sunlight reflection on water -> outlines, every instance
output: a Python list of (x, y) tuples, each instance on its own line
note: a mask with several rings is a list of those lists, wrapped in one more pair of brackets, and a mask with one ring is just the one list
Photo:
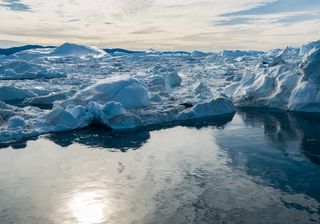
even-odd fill
[(104, 192), (97, 192), (94, 191), (90, 192), (78, 192), (74, 194), (68, 204), (70, 211), (78, 222), (82, 224), (93, 224), (105, 222), (107, 220), (108, 214), (110, 211), (110, 206), (107, 201)]

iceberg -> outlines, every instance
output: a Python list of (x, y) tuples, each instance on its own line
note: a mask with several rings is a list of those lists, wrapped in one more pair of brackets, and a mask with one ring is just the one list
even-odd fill
[[(300, 58), (296, 64), (288, 64), (282, 59), (282, 63), (274, 63), (268, 67), (263, 67), (257, 66), (253, 72), (247, 72), (238, 83), (233, 83), (227, 87), (225, 92), (230, 95), (237, 107), (261, 107), (274, 108), (293, 111), (310, 112), (320, 112), (320, 48), (312, 48), (303, 59)], [(284, 53), (282, 53), (278, 58), (282, 58)]]
[(106, 52), (96, 47), (92, 47), (81, 45), (74, 44), (70, 43), (65, 43), (60, 46), (56, 48), (49, 54), (50, 56), (61, 57), (102, 57), (106, 55)]
[(11, 59), (20, 59), (31, 60), (52, 57), (59, 57), (57, 58), (66, 57), (83, 58), (87, 57), (100, 58), (106, 56), (107, 54), (105, 51), (96, 47), (91, 47), (77, 44), (69, 43), (65, 43), (55, 48), (43, 48), (26, 50), (18, 52), (12, 55), (7, 56), (6, 58)]

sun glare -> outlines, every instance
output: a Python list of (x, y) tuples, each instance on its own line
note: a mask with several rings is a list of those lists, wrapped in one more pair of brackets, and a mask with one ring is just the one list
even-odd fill
[(79, 192), (74, 195), (70, 201), (69, 206), (70, 209), (72, 214), (77, 221), (78, 223), (85, 224), (95, 224), (105, 222), (107, 218), (107, 214), (109, 209), (108, 203), (105, 200), (105, 196), (96, 192)]

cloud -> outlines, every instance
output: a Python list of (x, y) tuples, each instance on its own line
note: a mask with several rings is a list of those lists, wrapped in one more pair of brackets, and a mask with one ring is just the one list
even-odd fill
[(145, 35), (148, 34), (160, 33), (164, 32), (164, 31), (156, 27), (149, 27), (147, 28), (142, 29), (135, 31), (131, 32), (131, 34)]
[(318, 0), (275, 0), (273, 1), (268, 2), (270, 3), (265, 4), (249, 9), (241, 10), (234, 12), (232, 12), (221, 14), (221, 16), (235, 16), (254, 15), (262, 15), (269, 14), (284, 13), (293, 12), (310, 11), (319, 10), (320, 8), (320, 1)]
[[(285, 47), (287, 43), (297, 45), (319, 37), (320, 33), (318, 26), (319, 22), (320, 0), (314, 0), (219, 0), (182, 0), (178, 1), (166, 0), (58, 0), (51, 1), (34, 0), (0, 0), (0, 4), (6, 7), (0, 7), (0, 39), (33, 44), (56, 45), (65, 42), (76, 42), (82, 44), (92, 44), (104, 47), (119, 47), (133, 49), (147, 49), (151, 47), (160, 50), (203, 50), (208, 51), (226, 48), (233, 49), (237, 48), (248, 49), (267, 49), (273, 47)], [(14, 4), (24, 4), (28, 10), (7, 10)]]
[(0, 48), (3, 48), (14, 47), (20, 46), (24, 43), (19, 42), (4, 40), (0, 40)]
[(246, 24), (251, 24), (255, 22), (256, 20), (254, 18), (246, 17), (233, 17), (231, 18), (222, 19), (222, 20), (216, 22), (215, 25), (220, 26), (230, 26)]
[(2, 0), (2, 4), (1, 2), (0, 6), (2, 6), (13, 11), (29, 11), (30, 9), (31, 8), (27, 5), (23, 3), (19, 0)]

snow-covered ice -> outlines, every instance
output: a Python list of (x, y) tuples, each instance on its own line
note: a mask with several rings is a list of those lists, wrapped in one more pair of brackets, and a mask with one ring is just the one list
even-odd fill
[(268, 52), (252, 51), (225, 51), (213, 53), (194, 52), (190, 53), (161, 52), (151, 49), (145, 53), (129, 54), (125, 53), (109, 55), (97, 48), (67, 43), (55, 48), (26, 50), (0, 59), (0, 142), (8, 142), (52, 132), (66, 131), (82, 128), (95, 123), (117, 130), (124, 130), (171, 122), (176, 122), (214, 116), (222, 116), (235, 113), (235, 107), (265, 107), (296, 111), (313, 112), (320, 112), (320, 41), (307, 44), (297, 48), (274, 49)]

